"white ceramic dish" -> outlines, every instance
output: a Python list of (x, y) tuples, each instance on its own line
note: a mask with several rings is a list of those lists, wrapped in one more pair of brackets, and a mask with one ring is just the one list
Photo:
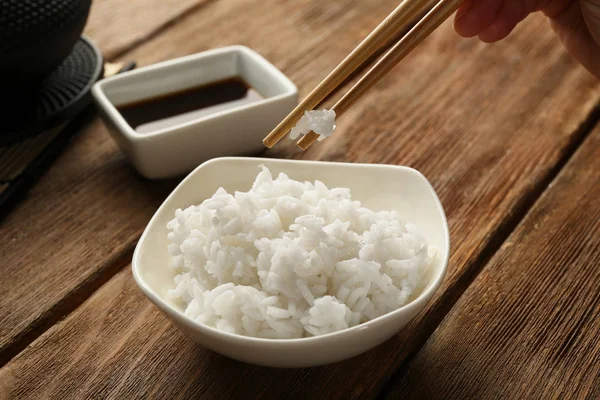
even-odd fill
[[(134, 252), (132, 264), (133, 274), (138, 285), (151, 301), (196, 342), (225, 356), (255, 364), (279, 367), (301, 367), (321, 365), (349, 358), (372, 348), (396, 334), (425, 306), (443, 280), (449, 257), (449, 235), (446, 218), (440, 202), (432, 187), (422, 174), (408, 167), (364, 164), (352, 164), (249, 158), (219, 158), (204, 163), (185, 178), (160, 207), (147, 226)], [(167, 233), (166, 224), (173, 218), (176, 209), (200, 203), (221, 187), (229, 191), (248, 191), (261, 165), (267, 165), (274, 175), (282, 171), (295, 180), (320, 180), (330, 187), (349, 187), (353, 197), (374, 210), (395, 209), (409, 221), (415, 224), (430, 244), (439, 248), (426, 288), (414, 301), (391, 313), (347, 330), (316, 337), (286, 340), (260, 339), (225, 333), (193, 321), (184, 315), (182, 309), (167, 298), (167, 291), (174, 287), (172, 271), (168, 268)]]
[[(204, 161), (214, 157), (255, 154), (265, 148), (261, 141), (297, 104), (298, 91), (294, 84), (282, 73), (259, 54), (244, 46), (232, 46), (183, 57), (142, 68), (100, 81), (93, 88), (92, 93), (101, 115), (118, 145), (139, 173), (148, 178), (167, 178), (183, 174), (190, 171)], [(165, 129), (146, 133), (138, 133), (129, 125), (118, 111), (117, 106), (176, 92), (234, 76), (240, 76), (264, 96), (263, 100), (222, 111), (185, 123)]]

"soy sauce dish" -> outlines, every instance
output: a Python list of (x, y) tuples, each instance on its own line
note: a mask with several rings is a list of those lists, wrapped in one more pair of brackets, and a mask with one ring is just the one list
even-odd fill
[(283, 73), (252, 49), (242, 46), (230, 46), (175, 59), (141, 68), (102, 80), (93, 87), (92, 94), (100, 113), (112, 136), (128, 159), (141, 175), (151, 179), (170, 178), (188, 173), (201, 163), (211, 158), (225, 156), (251, 155), (264, 150), (262, 140), (297, 104), (298, 89)]
[(242, 361), (271, 367), (308, 367), (337, 362), (365, 352), (395, 335), (426, 305), (443, 280), (449, 259), (449, 235), (446, 217), (437, 195), (425, 177), (414, 169), (399, 166), (318, 162), (249, 158), (216, 158), (201, 165), (185, 178), (160, 207), (147, 226), (135, 250), (132, 263), (133, 274), (139, 287), (157, 307), (194, 341), (222, 355)]

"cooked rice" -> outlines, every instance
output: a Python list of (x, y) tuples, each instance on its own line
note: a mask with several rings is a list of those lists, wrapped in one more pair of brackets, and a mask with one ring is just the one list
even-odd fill
[(319, 135), (318, 141), (321, 141), (327, 137), (331, 136), (336, 127), (335, 122), (336, 115), (335, 111), (323, 109), (324, 110), (318, 110), (306, 111), (298, 122), (291, 131), (290, 136), (291, 139), (296, 139), (300, 136), (305, 135), (312, 131)]
[(412, 224), (404, 224), (395, 211), (372, 211), (351, 199), (349, 188), (328, 189), (321, 181), (299, 183), (281, 174), (274, 180), (269, 170), (263, 167), (249, 192), (228, 193), (222, 188), (201, 204), (176, 211), (174, 219), (168, 223), (172, 269), (176, 270), (175, 287), (169, 294), (184, 307), (186, 315), (199, 322), (226, 332), (262, 338), (288, 339), (319, 335), (346, 329), (395, 310), (411, 301), (426, 284), (426, 274), (434, 254)]

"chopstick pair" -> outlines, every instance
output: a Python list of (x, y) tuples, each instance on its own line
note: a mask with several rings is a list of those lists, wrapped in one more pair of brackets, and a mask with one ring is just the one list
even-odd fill
[[(296, 124), (305, 112), (312, 110), (334, 91), (354, 72), (370, 59), (381, 47), (389, 43), (394, 44), (367, 73), (332, 107), (338, 118), (346, 112), (353, 104), (382, 78), (399, 62), (455, 12), (463, 0), (439, 0), (395, 45), (391, 38), (397, 37), (399, 33), (406, 29), (423, 13), (431, 6), (431, 1), (421, 0), (405, 0), (381, 23), (317, 86), (262, 142), (270, 149), (287, 134)], [(316, 133), (310, 132), (298, 140), (297, 145), (304, 151), (319, 138)]]

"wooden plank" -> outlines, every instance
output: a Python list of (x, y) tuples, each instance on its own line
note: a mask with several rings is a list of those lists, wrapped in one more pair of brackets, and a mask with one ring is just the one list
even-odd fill
[(54, 140), (65, 127), (67, 122), (51, 129), (43, 132), (35, 136), (26, 139), (20, 142), (5, 146), (0, 146), (0, 182), (6, 182), (13, 181), (26, 170), (27, 166), (41, 154), (48, 144)]
[[(596, 288), (600, 282), (600, 212), (596, 206), (600, 190), (600, 129), (597, 129), (486, 268), (416, 358), (402, 373), (388, 398), (551, 398), (597, 398), (600, 394), (600, 367), (597, 362), (600, 352), (600, 323), (593, 318), (600, 312), (600, 297)], [(295, 371), (252, 367), (216, 355), (196, 346), (167, 321), (140, 293), (128, 267), (102, 288), (85, 304), (0, 371), (0, 388), (9, 398), (46, 397), (62, 398), (76, 390), (81, 397), (120, 398), (279, 398), (283, 395), (304, 399), (318, 388), (319, 398), (330, 398), (343, 388), (334, 384), (338, 380), (348, 387), (339, 398), (357, 397), (362, 392), (355, 392), (346, 379), (362, 363), (356, 360), (329, 367)], [(323, 379), (334, 386), (321, 386)], [(557, 262), (569, 267), (557, 269)]]
[[(32, 189), (27, 196), (0, 224), (2, 240), (0, 244), (3, 283), (0, 288), (0, 354), (9, 351), (10, 347), (32, 335), (45, 324), (52, 323), (52, 316), (69, 310), (71, 297), (80, 295), (90, 283), (102, 278), (102, 271), (116, 267), (112, 264), (132, 248), (135, 236), (141, 234), (142, 228), (173, 184), (172, 182), (147, 182), (139, 178), (131, 169), (124, 167), (123, 159), (113, 143), (105, 138), (106, 133), (97, 119), (82, 136), (77, 137), (66, 151)], [(120, 261), (121, 267), (128, 261)]]
[[(72, 248), (73, 253), (65, 246), (66, 255), (56, 250), (56, 243), (62, 243), (53, 234), (62, 229), (75, 232), (81, 228), (68, 211), (67, 201), (77, 202), (80, 197), (73, 190), (73, 186), (89, 185), (85, 178), (87, 173), (94, 182), (93, 168), (96, 173), (108, 149), (111, 157), (118, 156), (116, 148), (106, 137), (103, 127), (97, 122), (86, 131), (95, 133), (96, 137), (77, 141), (64, 157), (62, 163), (67, 165), (66, 170), (50, 172), (50, 181), (46, 180), (30, 196), (39, 204), (31, 208), (24, 206), (26, 216), (21, 219), (17, 213), (18, 224), (14, 226), (15, 230), (10, 229), (10, 222), (1, 224), (3, 244), (0, 248), (2, 271), (17, 279), (27, 279), (31, 284), (49, 291), (46, 293), (29, 292), (22, 300), (31, 302), (24, 306), (13, 297), (24, 293), (4, 285), (0, 289), (0, 293), (10, 292), (10, 302), (0, 304), (0, 366), (21, 347), (16, 343), (26, 343), (29, 337), (36, 336), (35, 329), (42, 329), (42, 322), (60, 310), (67, 311), (77, 304), (68, 305), (62, 300), (80, 292), (86, 285), (81, 285), (95, 274), (83, 274), (82, 279), (63, 280), (59, 273), (58, 282), (51, 278), (54, 271), (47, 269), (39, 274), (40, 265), (45, 266), (66, 263), (71, 265), (62, 271), (81, 271), (81, 261), (86, 258), (92, 262), (94, 257), (89, 254), (92, 249)], [(135, 0), (126, 2), (115, 0), (95, 0), (93, 4), (85, 31), (100, 47), (107, 60), (155, 34), (171, 22), (213, 0), (192, 0), (170, 1)], [(40, 243), (42, 252), (38, 256), (28, 257), (29, 251), (25, 250), (23, 259), (19, 259), (18, 253), (13, 253), (14, 257), (5, 254), (16, 244), (22, 244), (25, 248), (28, 238)], [(129, 171), (123, 171), (133, 183), (132, 187), (121, 181), (123, 173), (117, 173), (109, 187), (118, 191), (121, 184), (132, 190), (140, 189), (140, 184)], [(44, 206), (54, 207), (48, 195), (55, 193), (53, 185), (66, 188), (68, 193), (64, 196), (65, 204), (58, 197), (53, 200), (61, 205), (55, 215)], [(132, 248), (130, 242), (121, 247), (109, 245), (103, 265), (109, 266), (123, 250)], [(82, 218), (86, 215), (82, 209), (93, 212), (99, 211), (81, 204), (81, 209), (73, 207), (72, 211)], [(81, 152), (90, 155), (89, 164), (82, 162)], [(110, 195), (113, 191), (96, 191), (95, 197), (101, 194)], [(159, 185), (144, 185), (145, 191)], [(118, 239), (121, 227), (113, 231)], [(120, 204), (124, 205), (131, 202), (131, 198)], [(64, 285), (70, 286), (66, 292), (62, 289)], [(17, 246), (13, 248), (18, 252), (23, 250)], [(67, 256), (61, 261), (60, 254)], [(25, 283), (24, 290), (30, 287)], [(99, 212), (98, 217), (106, 214)], [(73, 254), (78, 254), (74, 260)]]
[(92, 38), (99, 46), (105, 58), (109, 60), (155, 34), (187, 13), (204, 4), (214, 0), (94, 0), (84, 33)]
[(465, 293), (426, 345), (394, 381), (394, 389), (388, 397), (405, 399), (442, 398), (446, 399), (487, 398), (523, 399), (538, 398), (600, 398), (600, 321), (597, 317), (600, 313), (600, 212), (598, 205), (600, 194), (600, 126), (580, 149), (487, 266)]
[[(101, 122), (97, 119), (78, 136), (9, 216), (0, 222), (0, 264), (4, 278), (13, 284), (0, 284), (0, 366), (60, 318), (72, 310), (95, 289), (129, 261), (128, 256), (149, 218), (177, 181), (151, 182), (142, 179), (128, 166)], [(213, 47), (239, 43), (241, 38), (249, 38), (248, 32), (257, 32), (251, 42), (245, 42), (276, 61), (289, 74), (295, 77), (305, 93), (342, 58), (394, 5), (381, 0), (372, 11), (366, 3), (351, 7), (354, 2), (349, 0), (331, 5), (323, 5), (317, 1), (287, 2), (276, 7), (264, 2), (255, 1), (208, 2), (171, 29), (166, 42), (160, 36), (143, 46), (143, 51), (124, 54), (123, 60), (136, 59), (141, 66)], [(322, 65), (306, 69), (298, 52), (308, 50), (332, 54), (323, 58)], [(353, 21), (365, 27), (353, 31), (335, 46), (325, 39), (347, 31), (346, 25)], [(271, 40), (275, 35), (283, 41), (275, 46)], [(357, 17), (360, 11), (367, 17)], [(269, 53), (274, 47), (278, 52)], [(311, 34), (307, 40), (307, 28)]]
[[(136, 291), (128, 270), (116, 276), (79, 309), (51, 329), (4, 368), (2, 377), (8, 392), (36, 397), (40, 393), (59, 395), (65, 391), (99, 393), (101, 397), (131, 397), (151, 395), (158, 397), (223, 397), (240, 393), (248, 397), (305, 397), (307, 389), (316, 398), (364, 398), (373, 396), (406, 356), (422, 345), (490, 252), (546, 184), (558, 164), (579, 144), (583, 132), (580, 128), (598, 100), (598, 83), (567, 56), (541, 18), (533, 18), (516, 31), (508, 41), (492, 46), (459, 39), (447, 23), (341, 120), (337, 134), (305, 154), (294, 152), (293, 142), (278, 146), (267, 155), (413, 165), (424, 172), (438, 191), (448, 214), (453, 242), (453, 254), (447, 280), (426, 313), (421, 314), (409, 328), (377, 349), (347, 362), (319, 368), (289, 371), (253, 367), (230, 361), (193, 345), (182, 336)], [(241, 42), (258, 50), (290, 76), (306, 94), (394, 5), (387, 2), (320, 2), (304, 1), (274, 5), (263, 2), (215, 3), (187, 17), (167, 32), (126, 55), (147, 63), (223, 45)], [(159, 192), (134, 209), (126, 202), (106, 207), (98, 202), (91, 225), (78, 236), (106, 250), (134, 242)], [(128, 175), (118, 154), (109, 150), (100, 127), (80, 140), (95, 140), (103, 146), (130, 200), (149, 183)], [(100, 271), (105, 266), (99, 258), (85, 264), (80, 274)], [(93, 174), (104, 186), (114, 181), (104, 169)], [(9, 225), (23, 227), (24, 205)], [(70, 277), (57, 267), (53, 269), (55, 279)], [(110, 224), (102, 237), (96, 233), (100, 223)], [(78, 193), (88, 199), (89, 186), (81, 185)], [(113, 223), (105, 216), (115, 214), (122, 219)], [(72, 259), (82, 261), (78, 253), (73, 251)], [(53, 173), (68, 171), (64, 164)], [(49, 193), (47, 188), (36, 192), (38, 196)], [(138, 190), (126, 189), (133, 181)], [(128, 227), (122, 227), (125, 213)], [(116, 227), (120, 232), (107, 235)]]

